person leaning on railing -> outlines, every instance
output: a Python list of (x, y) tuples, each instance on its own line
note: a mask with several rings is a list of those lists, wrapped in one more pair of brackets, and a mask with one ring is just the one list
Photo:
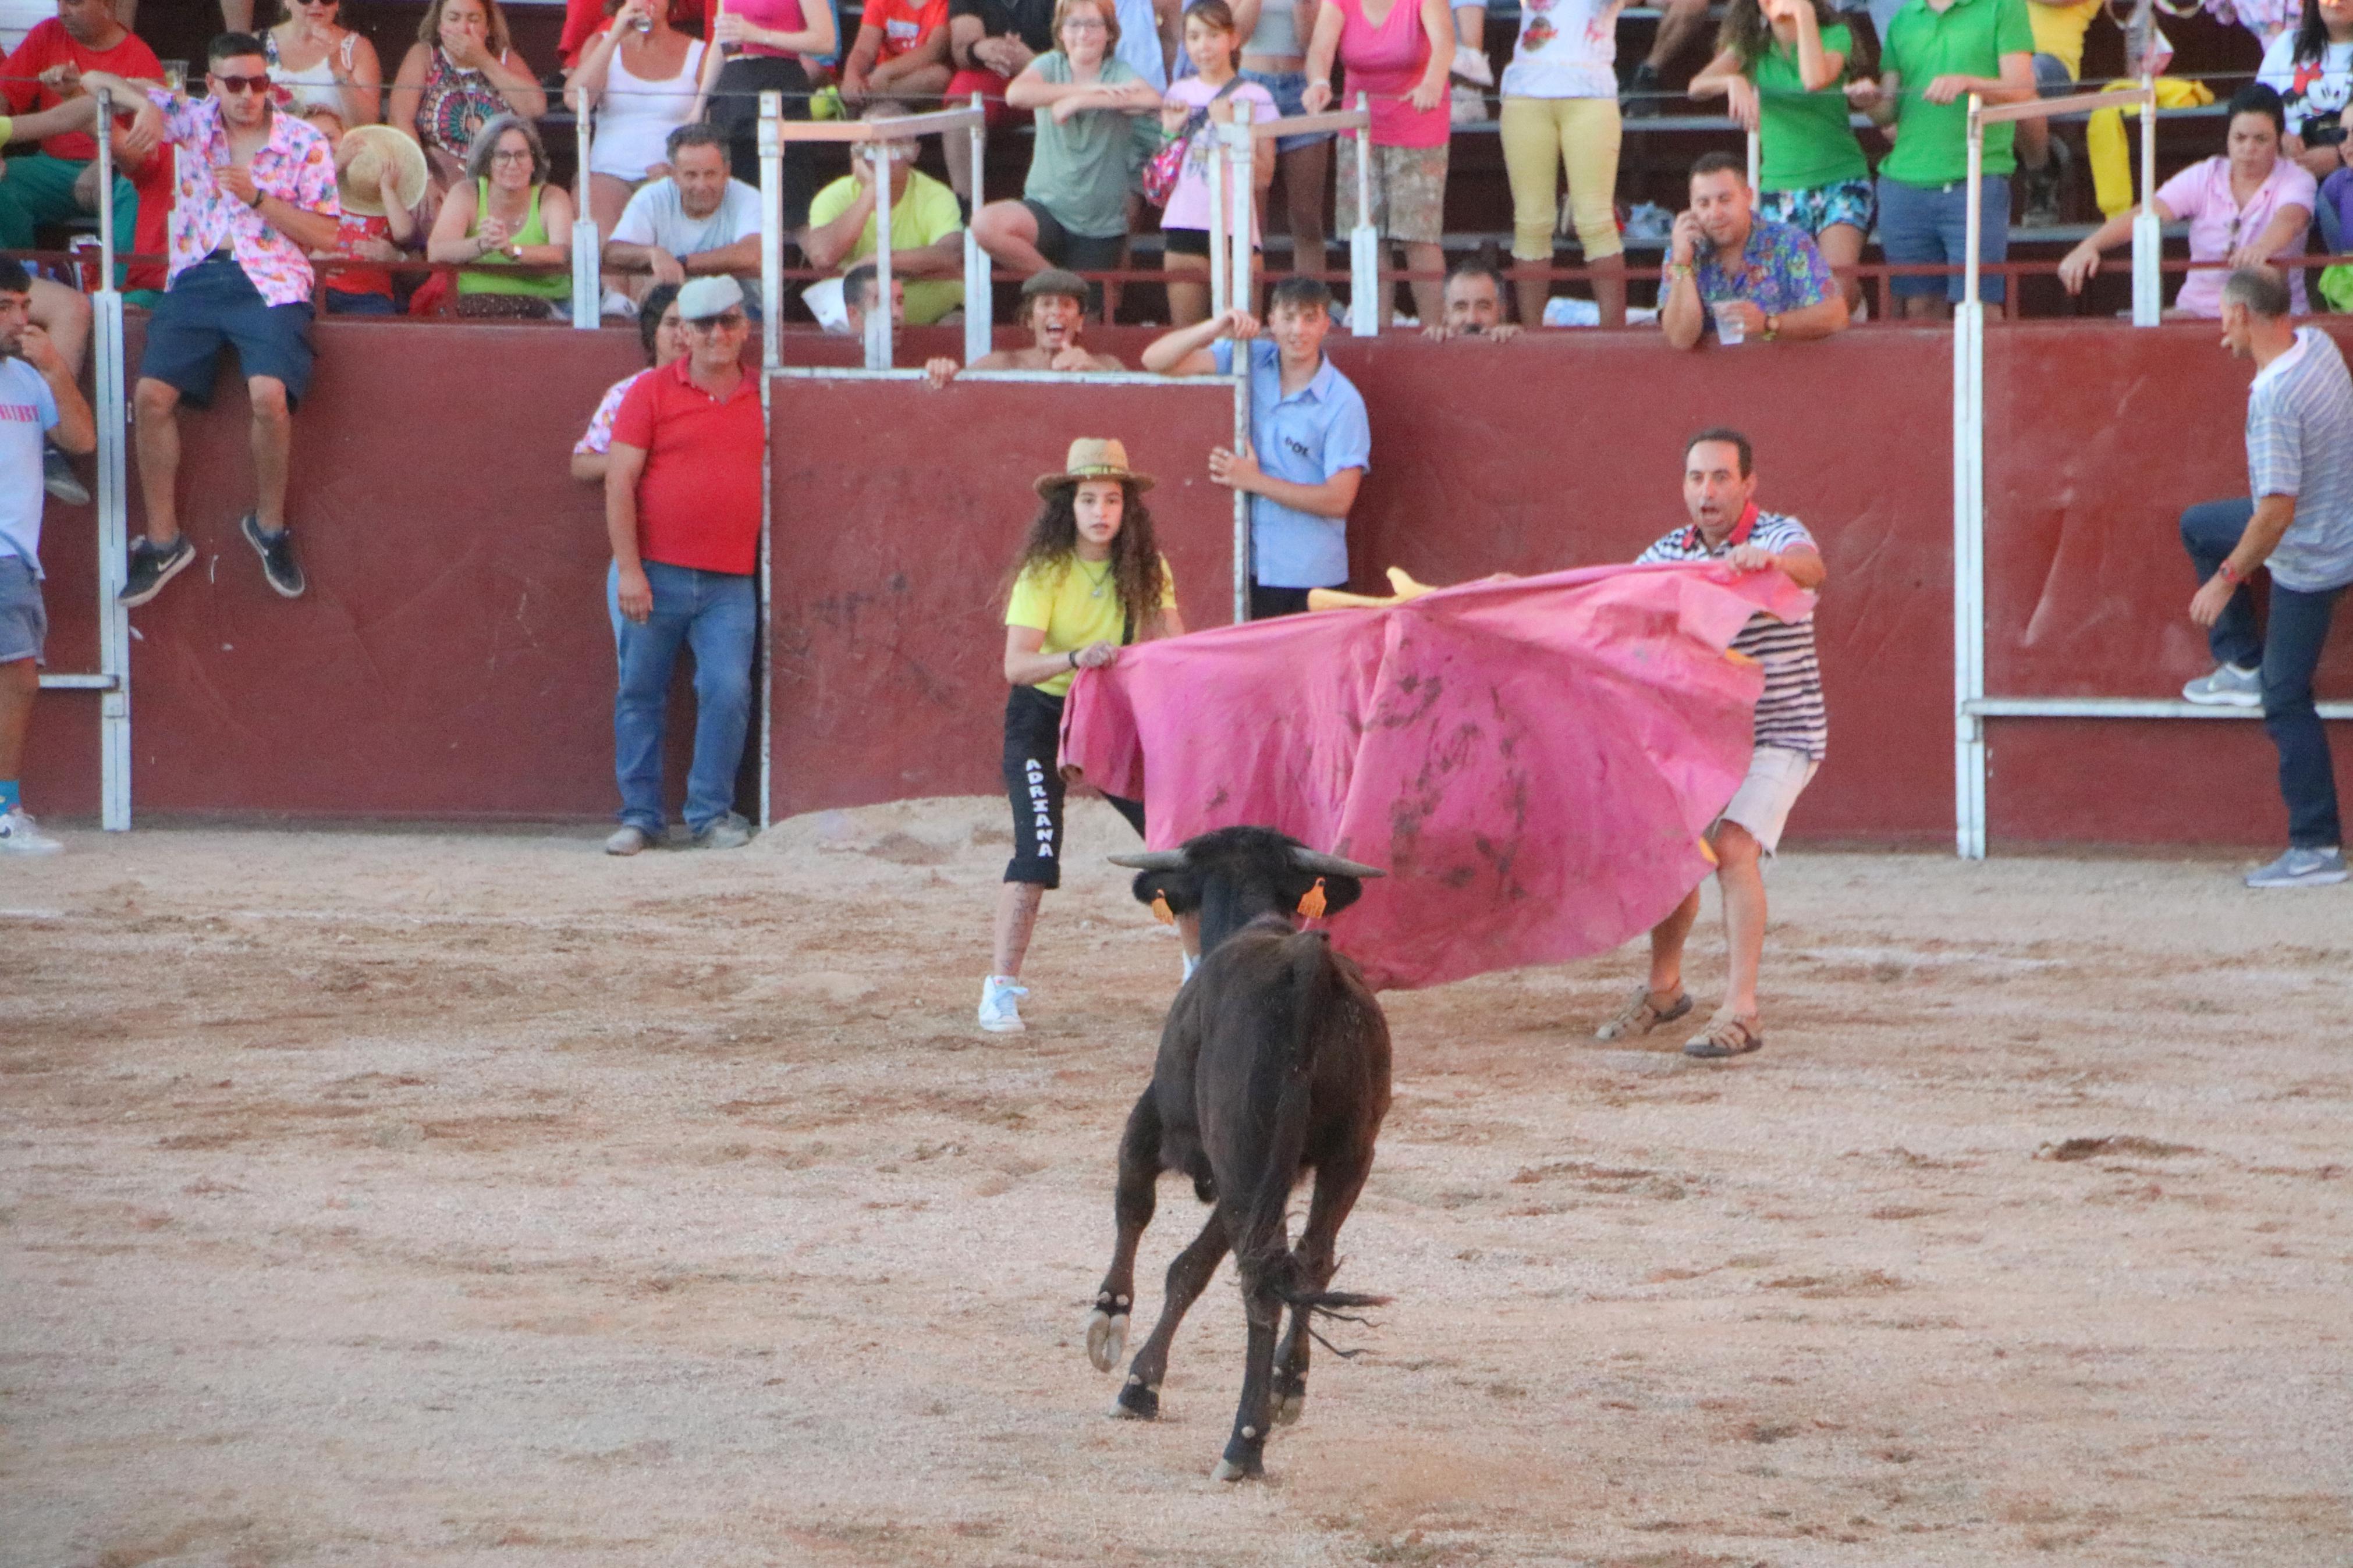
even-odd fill
[[(671, 173), (641, 187), (624, 210), (604, 251), (604, 264), (610, 272), (641, 274), (650, 281), (678, 283), (691, 276), (727, 274), (755, 279), (760, 270), (761, 202), (759, 191), (731, 174), (729, 145), (715, 128), (697, 122), (676, 127), (667, 142)], [(641, 293), (645, 281), (638, 279), (630, 287)]]
[(1060, 48), (1034, 58), (1007, 89), (1007, 102), (1015, 109), (1033, 111), (1036, 142), (1021, 200), (987, 203), (973, 217), (974, 237), (1000, 266), (1024, 278), (1053, 267), (1083, 272), (1118, 269), (1125, 259), (1132, 117), (1158, 111), (1160, 97), (1116, 52), (1120, 28), (1110, 0), (1060, 0), (1055, 24)]
[(1425, 339), (1435, 342), (1467, 338), (1485, 342), (1505, 342), (1517, 335), (1521, 330), (1505, 320), (1503, 274), (1493, 262), (1482, 255), (1464, 258), (1451, 270), (1444, 286), (1444, 315), (1442, 321), (1423, 329)]
[[(1853, 268), (1873, 225), (1874, 204), (1869, 163), (1852, 128), (1843, 81), (1872, 74), (1867, 46), (1858, 47), (1852, 29), (1819, 0), (1735, 0), (1725, 17), (1717, 55), (1689, 84), (1694, 100), (1725, 96), (1732, 119), (1760, 139), (1757, 216), (1799, 228), (1812, 237), (1824, 260), (1834, 268)], [(1844, 287), (1850, 311), (1862, 303), (1861, 281), (1851, 275)]]
[(420, 21), (418, 39), (406, 53), (390, 94), (389, 122), (413, 135), (427, 153), (437, 195), (462, 177), (480, 132), (492, 120), (510, 114), (533, 121), (547, 113), (547, 99), (527, 64), (512, 47), (504, 15), (496, 0), (432, 0)]
[[(1974, 94), (1990, 105), (2024, 101), (2036, 96), (2032, 66), (2033, 37), (2023, 0), (1907, 0), (1886, 28), (1882, 76), (1876, 84), (1857, 82), (1849, 97), (1880, 125), (1895, 127), (1895, 145), (1880, 164), (1877, 195), (1882, 253), (1888, 264), (1962, 266), (1966, 259), (1968, 100)], [(1995, 266), (2006, 259), (2011, 200), (2010, 176), (2015, 166), (2014, 125), (2001, 121), (1983, 130), (1979, 262)], [(1891, 288), (1908, 319), (1945, 317), (1964, 294), (1964, 278), (1957, 272), (1948, 276), (1897, 275)], [(2005, 297), (2004, 278), (1993, 272), (1981, 279), (1981, 299), (1998, 305)]]
[(549, 180), (549, 162), (535, 128), (514, 116), (501, 116), (482, 126), (467, 165), (467, 182), (450, 188), (437, 218), (427, 249), (428, 259), (442, 263), (479, 263), (457, 276), (458, 313), (461, 316), (543, 318), (555, 314), (573, 287), (568, 273), (519, 272), (520, 266), (560, 267), (569, 263), (574, 207), (569, 193)]
[[(1164, 98), (1159, 122), (1162, 135), (1172, 140), (1183, 134), (1187, 142), (1177, 179), (1162, 214), (1163, 263), (1171, 324), (1184, 327), (1207, 319), (1210, 307), (1211, 193), (1208, 179), (1209, 159), (1225, 155), (1215, 137), (1214, 124), (1230, 121), (1235, 101), (1250, 101), (1255, 121), (1278, 119), (1280, 111), (1269, 89), (1239, 73), (1236, 53), (1239, 39), (1232, 12), (1223, 0), (1192, 0), (1184, 12), (1184, 41), (1195, 73), (1171, 85)], [(1259, 210), (1275, 171), (1276, 149), (1273, 138), (1257, 137), (1252, 143), (1250, 221), (1253, 255), (1260, 249)]]
[(1671, 345), (1692, 349), (1713, 329), (1722, 342), (1820, 339), (1844, 330), (1850, 321), (1846, 300), (1816, 246), (1802, 229), (1756, 216), (1742, 160), (1721, 151), (1704, 154), (1693, 164), (1689, 185), (1691, 206), (1676, 218), (1670, 243), (1667, 289), (1659, 321)]
[[(2228, 105), (2227, 153), (2208, 158), (2179, 172), (2153, 193), (2149, 203), (2162, 223), (2187, 222), (2189, 226), (2189, 259), (2194, 263), (2227, 263), (2232, 269), (2288, 260), (2303, 255), (2317, 195), (2313, 175), (2280, 153), (2284, 119), (2279, 97), (2271, 88), (2257, 82), (2239, 90)], [(2077, 295), (2100, 266), (2102, 253), (2129, 241), (2137, 207), (2112, 216), (2062, 260), (2058, 275), (2069, 293)], [(2221, 315), (2224, 270), (2211, 267), (2189, 272), (2168, 315), (2215, 320)], [(2303, 314), (2308, 307), (2301, 268), (2286, 271), (2293, 311)]]

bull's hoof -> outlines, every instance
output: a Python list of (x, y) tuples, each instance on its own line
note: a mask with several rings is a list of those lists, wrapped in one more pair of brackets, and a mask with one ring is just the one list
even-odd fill
[(1262, 1461), (1258, 1455), (1253, 1454), (1240, 1461), (1229, 1458), (1221, 1458), (1211, 1471), (1212, 1479), (1223, 1482), (1230, 1482), (1262, 1478), (1264, 1473)]
[(1145, 1384), (1139, 1380), (1132, 1378), (1120, 1391), (1111, 1414), (1122, 1419), (1154, 1420), (1159, 1416), (1159, 1395), (1156, 1388)]
[(1092, 1365), (1099, 1372), (1111, 1372), (1116, 1367), (1124, 1352), (1129, 1320), (1126, 1313), (1110, 1314), (1099, 1309), (1091, 1313), (1086, 1323), (1087, 1353)]
[(1281, 1393), (1274, 1401), (1272, 1417), (1275, 1424), (1285, 1426), (1295, 1424), (1303, 1413), (1305, 1395), (1303, 1388)]

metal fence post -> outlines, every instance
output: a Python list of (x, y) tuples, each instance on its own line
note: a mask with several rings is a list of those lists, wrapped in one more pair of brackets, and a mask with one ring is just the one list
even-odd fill
[(874, 184), (877, 246), (874, 258), (879, 292), (876, 307), (866, 313), (864, 338), (865, 367), (870, 370), (888, 370), (892, 363), (893, 327), (892, 303), (892, 220), (891, 186), (892, 159), (889, 145), (876, 139), (853, 151), (853, 157), (862, 151), (870, 162)]
[[(1351, 269), (1351, 297), (1350, 325), (1352, 335), (1363, 337), (1377, 335), (1381, 315), (1378, 296), (1379, 240), (1370, 216), (1370, 178), (1371, 142), (1368, 123), (1356, 132), (1358, 222), (1350, 235)], [(1360, 92), (1357, 96), (1358, 110), (1369, 114), (1369, 95)]]
[(97, 431), (97, 578), (100, 670), (105, 683), (100, 690), (101, 826), (108, 832), (127, 831), (132, 826), (132, 764), (130, 628), (127, 611), (117, 597), (127, 578), (128, 537), (125, 441), (128, 430), (122, 296), (117, 284), (110, 132), (114, 115), (110, 92), (100, 91), (94, 132), (98, 158), (101, 280), (93, 300), (93, 359)]
[(575, 100), (577, 170), (575, 219), (571, 235), (572, 268), (572, 322), (576, 330), (595, 330), (600, 326), (602, 289), (600, 277), (601, 240), (593, 217), (590, 195), (591, 180), (592, 131), (587, 92), (584, 88)]
[(1252, 105), (1245, 100), (1232, 102), (1233, 122), (1227, 127), (1223, 145), (1218, 149), (1229, 162), (1230, 221), (1226, 225), (1232, 255), (1229, 270), (1229, 292), (1235, 305), (1247, 311), (1256, 312), (1252, 261), (1256, 226), (1254, 174), (1256, 142), (1252, 132)]
[(2142, 75), (2140, 199), (2139, 210), (2133, 223), (2132, 240), (2133, 322), (2136, 327), (2153, 327), (2160, 322), (2162, 300), (2159, 267), (2162, 246), (2162, 231), (2159, 218), (2154, 210), (2156, 140), (2156, 108), (2153, 76)]
[(781, 363), (781, 314), (783, 256), (782, 194), (783, 152), (781, 92), (763, 91), (759, 100), (758, 138), (763, 218), (761, 242), (763, 352), (764, 367), (772, 371)]
[(1229, 274), (1228, 216), (1228, 151), (1215, 123), (1203, 127), (1215, 150), (1207, 162), (1206, 178), (1208, 205), (1209, 308), (1212, 318), (1223, 315), (1234, 303)]
[(1956, 849), (1961, 859), (1982, 859), (1986, 849), (1984, 723), (1973, 706), (1983, 693), (1983, 395), (1982, 374), (1983, 306), (1980, 295), (1978, 248), (1984, 218), (1982, 208), (1983, 104), (1980, 95), (1971, 94), (1968, 110), (1967, 209), (1964, 299), (1957, 314), (1954, 340), (1954, 462), (1953, 627), (1955, 642)]
[[(964, 233), (965, 279), (965, 359), (967, 365), (993, 351), (993, 300), (990, 257), (980, 247), (968, 221)], [(970, 181), (969, 196), (972, 212), (976, 215), (982, 205), (986, 140), (985, 121), (973, 126), (969, 132)], [(976, 113), (986, 113), (984, 96), (976, 90), (972, 96), (970, 106)], [(944, 153), (953, 157), (953, 151), (944, 146)]]

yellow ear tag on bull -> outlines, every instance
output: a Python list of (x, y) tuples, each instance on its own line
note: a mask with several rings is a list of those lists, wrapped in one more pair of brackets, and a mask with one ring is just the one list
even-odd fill
[(1156, 893), (1150, 906), (1155, 918), (1161, 924), (1175, 924), (1175, 918), (1163, 894)]
[(1324, 879), (1319, 877), (1312, 889), (1303, 895), (1297, 906), (1297, 911), (1300, 916), (1310, 920), (1321, 918), (1325, 913), (1326, 902), (1324, 891)]

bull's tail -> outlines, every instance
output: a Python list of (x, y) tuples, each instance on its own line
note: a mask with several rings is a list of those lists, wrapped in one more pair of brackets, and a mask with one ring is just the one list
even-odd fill
[(1237, 1262), (1283, 1300), (1313, 1306), (1299, 1291), (1287, 1234), (1286, 1213), (1308, 1134), (1319, 1018), (1328, 1017), (1338, 994), (1326, 936), (1313, 932), (1295, 935), (1289, 940), (1290, 1018), (1279, 1046), (1258, 1084), (1261, 1090), (1273, 1079), (1273, 1114), (1265, 1145), (1265, 1163), (1235, 1241)]

